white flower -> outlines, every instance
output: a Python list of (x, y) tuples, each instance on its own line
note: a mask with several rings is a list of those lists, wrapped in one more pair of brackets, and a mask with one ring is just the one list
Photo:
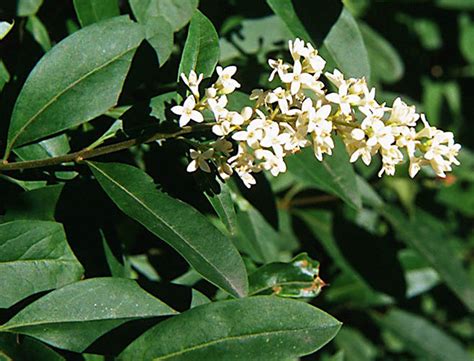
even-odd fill
[(339, 86), (338, 93), (331, 93), (326, 95), (326, 99), (330, 102), (340, 105), (341, 113), (347, 115), (351, 114), (352, 104), (361, 101), (358, 95), (348, 93), (349, 87), (349, 83), (344, 82)]
[(311, 68), (311, 71), (315, 73), (317, 77), (319, 77), (323, 70), (326, 64), (326, 62), (322, 57), (317, 54), (319, 54), (317, 50), (309, 43), (307, 43), (307, 51), (306, 58), (308, 61)]
[(197, 98), (199, 98), (199, 85), (203, 78), (203, 74), (199, 74), (199, 77), (194, 70), (191, 70), (188, 77), (183, 73), (180, 74), (181, 78), (191, 91), (193, 95)]
[(232, 137), (234, 140), (241, 141), (246, 141), (249, 146), (253, 148), (259, 148), (259, 142), (263, 139), (265, 122), (262, 118), (257, 118), (252, 120), (245, 130), (239, 131), (233, 134)]
[(213, 155), (214, 154), (214, 150), (212, 148), (202, 152), (199, 150), (190, 149), (190, 155), (192, 160), (189, 164), (187, 168), (187, 172), (193, 172), (197, 170), (199, 168), (204, 171), (209, 173), (212, 171), (211, 170), (206, 160), (210, 159)]
[(269, 77), (269, 82), (273, 81), (275, 75), (278, 73), (280, 77), (287, 72), (290, 67), (290, 65), (283, 62), (284, 61), (280, 59), (276, 60), (270, 59), (268, 61), (269, 66), (273, 69)]
[(260, 164), (265, 170), (269, 170), (272, 175), (275, 176), (286, 171), (287, 168), (285, 163), (282, 158), (277, 155), (273, 154), (271, 151), (262, 149), (256, 149), (255, 154), (256, 158), (264, 161)]
[(388, 121), (389, 125), (390, 123), (398, 124), (410, 126), (416, 126), (417, 120), (419, 119), (420, 115), (416, 113), (415, 106), (409, 106), (405, 103), (398, 97), (393, 103), (392, 108), (391, 115)]
[(328, 72), (325, 73), (325, 75), (338, 89), (342, 84), (346, 83), (346, 82), (343, 75), (338, 69), (334, 69), (334, 71), (332, 74)]
[(290, 134), (286, 133), (281, 133), (278, 124), (272, 121), (272, 124), (267, 124), (264, 130), (265, 136), (260, 142), (260, 146), (267, 148), (272, 148), (275, 154), (279, 157), (283, 157), (283, 149), (282, 145), (286, 143), (291, 138)]
[(360, 157), (365, 164), (368, 165), (371, 163), (372, 151), (372, 147), (367, 146), (365, 142), (359, 142), (356, 144), (351, 144), (351, 147), (355, 149), (351, 155), (350, 160), (351, 163), (354, 163)]
[[(329, 105), (325, 105), (315, 111), (310, 113), (309, 117), (308, 128), (308, 132), (312, 132), (321, 127), (321, 123), (322, 125), (324, 122), (324, 126), (331, 131), (332, 131), (332, 123), (327, 121), (327, 117), (328, 118), (331, 111), (331, 106)], [(329, 129), (328, 127), (329, 124)]]
[(294, 40), (294, 42), (291, 40), (288, 42), (290, 54), (291, 54), (294, 61), (295, 61), (299, 60), (301, 56), (306, 57), (308, 53), (308, 49), (305, 46), (305, 42), (298, 38)]
[(220, 89), (223, 94), (227, 94), (232, 93), (235, 89), (240, 87), (240, 83), (239, 83), (231, 77), (235, 75), (237, 70), (236, 66), (229, 66), (225, 68), (218, 66), (216, 68), (217, 73), (219, 76), (218, 81), (217, 79), (216, 84)]
[(216, 120), (220, 118), (224, 118), (227, 114), (228, 110), (225, 108), (227, 104), (228, 101), (226, 96), (222, 95), (216, 100), (215, 98), (211, 98), (207, 99), (207, 102), (208, 106), (213, 113)]
[(296, 94), (301, 88), (303, 84), (310, 84), (314, 81), (310, 74), (302, 72), (302, 66), (299, 60), (296, 60), (293, 67), (293, 72), (280, 75), (281, 80), (285, 83), (290, 84), (291, 94)]
[(393, 145), (388, 148), (382, 148), (381, 152), (382, 158), (382, 162), (383, 164), (381, 169), (378, 174), (380, 178), (384, 172), (388, 175), (395, 175), (395, 166), (403, 161), (403, 155), (400, 151), (399, 148)]
[(266, 100), (267, 102), (271, 104), (277, 102), (279, 107), (281, 111), (281, 113), (286, 114), (288, 111), (289, 107), (289, 103), (293, 102), (292, 101), (292, 98), (288, 91), (280, 87), (274, 89), (273, 92), (268, 93)]
[(172, 107), (171, 110), (175, 115), (180, 115), (179, 123), (180, 127), (184, 127), (186, 125), (192, 120), (199, 123), (204, 121), (202, 114), (198, 111), (194, 110), (196, 104), (194, 96), (190, 95), (185, 101), (183, 105), (177, 105)]
[(284, 144), (284, 150), (293, 152), (298, 150), (311, 144), (307, 138), (307, 126), (299, 126), (296, 130), (287, 123), (279, 123), (284, 129), (284, 133), (290, 135)]

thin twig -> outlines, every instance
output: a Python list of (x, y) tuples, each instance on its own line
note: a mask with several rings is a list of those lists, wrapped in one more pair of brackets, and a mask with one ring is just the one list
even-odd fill
[(6, 162), (0, 163), (0, 171), (8, 171), (39, 168), (52, 166), (70, 162), (80, 163), (84, 160), (116, 152), (130, 148), (136, 145), (153, 142), (159, 140), (170, 139), (174, 138), (197, 131), (201, 131), (209, 128), (214, 123), (206, 123), (204, 124), (198, 124), (191, 126), (186, 126), (173, 133), (155, 133), (151, 135), (134, 138), (120, 142), (92, 149), (85, 149), (64, 155), (38, 160), (14, 162), (10, 163)]

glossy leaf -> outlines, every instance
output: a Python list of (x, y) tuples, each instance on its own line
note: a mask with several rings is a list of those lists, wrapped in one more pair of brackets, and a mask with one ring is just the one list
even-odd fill
[(13, 148), (88, 121), (104, 113), (116, 104), (134, 54), (144, 37), (143, 28), (126, 17), (117, 17), (90, 26), (73, 34), (58, 44), (40, 60), (29, 76), (18, 98), (13, 111), (8, 137), (7, 153)]
[(179, 0), (129, 0), (133, 13), (139, 22), (146, 23), (149, 17), (162, 16), (171, 24), (173, 31), (178, 31), (187, 24), (193, 15), (198, 5), (198, 0), (185, 0), (187, 1)]
[(289, 263), (278, 262), (265, 265), (261, 267), (249, 275), (249, 295), (264, 294), (274, 294), (283, 297), (303, 298), (304, 297), (314, 297), (318, 295), (325, 283), (319, 277), (319, 262), (312, 259), (305, 252), (293, 258)]
[(268, 5), (271, 7), (275, 14), (279, 16), (286, 25), (291, 32), (294, 37), (298, 37), (308, 42), (311, 42), (311, 38), (304, 27), (297, 15), (294, 8), (291, 0), (267, 0)]
[(184, 47), (178, 72), (178, 78), (182, 72), (187, 75), (192, 70), (199, 74), (202, 73), (205, 77), (209, 77), (213, 72), (219, 58), (219, 41), (217, 33), (213, 25), (209, 19), (198, 10), (197, 10), (192, 17), (188, 32), (188, 35)]
[(370, 73), (370, 66), (368, 54), (360, 31), (356, 21), (347, 9), (343, 9), (338, 19), (329, 32), (324, 41), (324, 45), (327, 50), (336, 63), (338, 68), (345, 74), (345, 77), (360, 77), (364, 76), (369, 79)]
[[(144, 172), (136, 168), (123, 164), (88, 162), (96, 178), (109, 196), (123, 212), (143, 225), (153, 233), (167, 242), (181, 254), (203, 277), (235, 296), (244, 296), (247, 292), (247, 278), (242, 259), (231, 242), (208, 221), (206, 217), (188, 205), (157, 190), (151, 178)], [(201, 230), (196, 234), (196, 229)]]
[(28, 160), (43, 159), (63, 155), (69, 153), (71, 149), (66, 135), (62, 134), (60, 135), (46, 139), (40, 142), (20, 147), (15, 149), (15, 153), (20, 159), (24, 161)]
[(312, 353), (323, 346), (333, 338), (339, 329), (341, 324), (335, 319), (321, 310), (302, 302), (269, 296), (259, 296), (237, 300), (216, 302), (192, 309), (180, 315), (167, 320), (149, 330), (135, 341), (119, 356), (119, 360), (132, 360), (136, 361), (147, 360), (205, 360), (209, 361), (229, 359), (238, 360), (284, 360)]
[(423, 359), (428, 359), (432, 361), (468, 361), (472, 360), (471, 356), (463, 348), (460, 342), (444, 332), (439, 328), (421, 317), (399, 309), (394, 308), (384, 315), (376, 315), (375, 318), (382, 327), (391, 331), (401, 340), (405, 343), (411, 353)]
[(387, 83), (392, 83), (400, 80), (404, 72), (404, 65), (399, 55), (393, 46), (382, 36), (368, 25), (362, 22), (357, 22), (362, 35), (364, 43), (366, 47), (370, 63), (371, 75), (372, 80), (380, 80)]
[(110, 18), (120, 15), (120, 12), (117, 0), (73, 0), (75, 10), (80, 23), (82, 27)]
[(356, 329), (349, 327), (343, 326), (340, 331), (334, 340), (334, 342), (338, 348), (344, 351), (345, 359), (347, 361), (372, 361), (376, 359), (377, 353), (377, 349), (361, 332)]
[(2, 291), (0, 297), (0, 308), (7, 308), (28, 296), (43, 291), (60, 287), (81, 279), (83, 268), (74, 255), (67, 243), (62, 225), (58, 223), (45, 221), (20, 220), (0, 224), (0, 287)]
[(338, 139), (332, 156), (326, 155), (321, 163), (316, 159), (311, 149), (307, 148), (301, 152), (288, 158), (287, 163), (290, 172), (301, 181), (305, 183), (333, 194), (339, 197), (351, 206), (355, 208), (360, 208), (362, 204), (360, 192), (357, 188), (357, 184), (356, 175), (352, 166), (349, 161), (349, 157), (343, 146), (341, 141)]
[(135, 281), (119, 278), (95, 278), (78, 282), (54, 291), (41, 298), (24, 308), (5, 324), (0, 327), (0, 331), (7, 331), (29, 335), (56, 347), (78, 352), (82, 352), (95, 340), (104, 334), (124, 323), (131, 320), (177, 314), (174, 310), (139, 287)]
[(438, 273), (441, 278), (447, 285), (459, 298), (469, 310), (474, 311), (474, 286), (469, 275), (463, 267), (461, 261), (458, 257), (449, 240), (450, 235), (442, 224), (436, 218), (421, 210), (417, 210), (413, 215), (412, 219), (408, 220), (398, 209), (384, 207), (383, 214), (396, 230), (398, 237), (408, 244), (420, 254)]

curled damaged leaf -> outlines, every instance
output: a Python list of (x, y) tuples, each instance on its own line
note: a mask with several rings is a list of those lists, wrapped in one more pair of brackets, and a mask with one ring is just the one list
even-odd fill
[(261, 267), (249, 276), (250, 291), (249, 295), (264, 294), (274, 294), (282, 297), (301, 298), (308, 298), (317, 296), (326, 284), (319, 276), (319, 262), (310, 258), (306, 253), (301, 253), (288, 263), (278, 262), (268, 264)]

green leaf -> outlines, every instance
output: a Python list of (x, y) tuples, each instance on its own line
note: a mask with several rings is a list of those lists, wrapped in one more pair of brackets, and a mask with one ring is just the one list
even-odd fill
[(10, 31), (13, 27), (14, 23), (10, 23), (2, 21), (0, 21), (0, 40), (2, 40)]
[(0, 334), (0, 360), (5, 361), (9, 361), (13, 360), (18, 361), (30, 361), (33, 354), (35, 359), (43, 361), (66, 361), (63, 357), (42, 343), (29, 337), (22, 338), (20, 341), (17, 335), (4, 333), (5, 334)]
[(344, 351), (345, 359), (347, 361), (372, 361), (376, 359), (377, 354), (377, 350), (375, 346), (360, 332), (356, 329), (349, 327), (343, 326), (340, 331), (334, 340), (334, 341), (338, 348)]
[(298, 17), (296, 13), (291, 0), (267, 0), (268, 5), (269, 5), (275, 14), (279, 16), (286, 25), (293, 35), (295, 37), (297, 37), (310, 43), (312, 40), (310, 36), (307, 32), (304, 26)]
[(384, 38), (380, 34), (363, 22), (357, 22), (362, 35), (367, 51), (370, 63), (371, 74), (371, 78), (374, 82), (379, 79), (386, 83), (394, 83), (402, 78), (404, 71), (404, 65), (396, 49)]
[(325, 284), (319, 277), (319, 262), (310, 258), (305, 252), (293, 258), (289, 263), (278, 262), (265, 265), (261, 267), (249, 275), (249, 295), (264, 294), (275, 294), (282, 297), (304, 298), (317, 296)]
[(170, 106), (173, 102), (176, 102), (178, 94), (175, 90), (171, 92), (165, 93), (152, 98), (150, 101), (150, 105), (151, 109), (150, 115), (156, 118), (161, 121), (166, 121), (166, 114), (165, 112)]
[(331, 156), (326, 155), (321, 163), (316, 159), (311, 149), (307, 148), (295, 155), (288, 157), (287, 163), (290, 172), (301, 181), (333, 194), (339, 197), (352, 207), (357, 209), (362, 206), (361, 195), (357, 187), (357, 179), (352, 165), (349, 161), (349, 157), (341, 141), (336, 137), (336, 146)]
[(0, 327), (0, 331), (6, 331), (29, 335), (56, 347), (82, 353), (94, 340), (122, 324), (131, 320), (176, 314), (177, 312), (161, 301), (140, 288), (135, 281), (122, 278), (95, 278), (77, 282), (54, 291), (41, 298), (24, 308), (5, 324)]
[(451, 237), (440, 220), (423, 211), (418, 209), (412, 214), (412, 218), (408, 219), (397, 209), (393, 207), (383, 207), (382, 213), (395, 229), (399, 238), (401, 239), (414, 249), (435, 269), (447, 285), (459, 298), (469, 310), (474, 311), (474, 286), (471, 279), (462, 264), (451, 244), (448, 239)]
[[(222, 37), (222, 29), (220, 29), (220, 63), (232, 61), (231, 60), (242, 55), (240, 49), (245, 49), (245, 54), (257, 54), (258, 59), (262, 61), (262, 63), (266, 63), (268, 53), (282, 48), (282, 44), (286, 44), (288, 40), (292, 38), (292, 34), (288, 29), (284, 22), (276, 15), (252, 19), (245, 19), (239, 22), (239, 32), (232, 32), (228, 35), (229, 39)], [(230, 97), (237, 93), (235, 92), (229, 95), (229, 102), (231, 101)], [(271, 28), (273, 31), (266, 31)]]
[(243, 262), (232, 242), (214, 227), (207, 218), (190, 206), (157, 190), (151, 178), (141, 170), (125, 164), (103, 163), (87, 162), (96, 178), (109, 196), (123, 212), (143, 225), (153, 233), (167, 242), (173, 247), (206, 279), (233, 295), (239, 297), (244, 296), (247, 292), (247, 277)]
[[(10, 80), (10, 75), (3, 61), (0, 58), (0, 92), (2, 91), (4, 87)], [(1, 28), (1, 23), (0, 26)], [(1, 36), (0, 39), (1, 41)], [(1, 29), (0, 31), (1, 33)]]
[(474, 54), (473, 56), (474, 47), (473, 43), (474, 39), (474, 24), (471, 20), (469, 16), (465, 15), (460, 17), (459, 22), (460, 31), (459, 40), (459, 48), (464, 58), (470, 63), (474, 63)]
[(75, 10), (80, 23), (82, 27), (110, 18), (115, 17), (120, 15), (120, 12), (117, 0), (73, 0)]
[(439, 283), (439, 277), (437, 272), (423, 259), (412, 249), (404, 249), (399, 252), (398, 257), (405, 271), (405, 276), (407, 283), (406, 297), (409, 298), (414, 297), (430, 290)]
[(237, 217), (234, 204), (229, 186), (225, 183), (217, 179), (216, 182), (218, 182), (219, 188), (219, 193), (215, 194), (204, 193), (222, 222), (224, 224), (231, 235), (234, 236), (237, 234)]
[(21, 17), (31, 16), (36, 14), (43, 3), (43, 0), (18, 0), (17, 3), (17, 15)]
[(150, 44), (155, 50), (157, 54), (160, 67), (164, 65), (171, 55), (173, 48), (173, 29), (170, 23), (162, 16), (151, 16), (147, 18), (145, 25), (146, 32), (146, 36), (147, 40)]
[(219, 59), (219, 41), (217, 33), (213, 25), (209, 19), (198, 10), (197, 10), (192, 17), (181, 59), (178, 72), (178, 79), (181, 73), (188, 75), (191, 70), (194, 70), (198, 74), (203, 73), (205, 78), (211, 76)]
[(360, 77), (364, 76), (369, 79), (370, 71), (370, 66), (368, 54), (359, 28), (355, 20), (348, 10), (344, 7), (338, 19), (329, 32), (324, 41), (324, 45), (327, 50), (336, 63), (339, 69), (344, 73), (345, 77)]
[(45, 221), (20, 220), (0, 224), (0, 288), (2, 292), (0, 299), (0, 308), (7, 308), (28, 296), (39, 292), (60, 287), (80, 279), (83, 272), (83, 268), (72, 252), (67, 242), (62, 225), (58, 223)]
[(162, 16), (170, 23), (174, 32), (178, 31), (188, 23), (198, 6), (198, 0), (185, 0), (187, 1), (179, 0), (129, 0), (133, 13), (139, 22), (146, 23), (149, 17)]
[(7, 221), (12, 220), (24, 220), (28, 219), (35, 220), (54, 221), (56, 206), (65, 184), (58, 184), (43, 187), (25, 192), (21, 193), (6, 204), (6, 208), (7, 210), (3, 220)]
[(474, 3), (470, 0), (436, 0), (436, 5), (442, 8), (448, 9), (463, 10), (470, 10), (474, 9)]
[(394, 308), (384, 315), (374, 315), (380, 326), (394, 333), (398, 338), (404, 342), (411, 353), (423, 359), (434, 361), (472, 361), (471, 357), (466, 350), (464, 350), (460, 342), (442, 331), (442, 330), (428, 321), (419, 316)]
[(206, 304), (211, 303), (211, 300), (205, 295), (199, 291), (195, 289), (192, 289), (192, 298), (190, 308), (198, 307), (199, 306)]
[(59, 43), (38, 62), (25, 83), (15, 105), (12, 116), (8, 137), (7, 154), (13, 148), (91, 120), (116, 105), (119, 96), (133, 56), (144, 37), (143, 28), (126, 17), (118, 17), (94, 24), (75, 33)]
[(274, 262), (279, 260), (278, 245), (282, 243), (281, 237), (275, 229), (271, 226), (260, 212), (248, 202), (245, 202), (243, 208), (241, 204), (240, 210), (237, 213), (237, 218), (238, 236), (236, 242), (239, 250), (248, 254), (255, 262), (264, 263)]
[(106, 261), (112, 277), (128, 278), (132, 278), (131, 275), (131, 270), (130, 265), (125, 263), (126, 261), (122, 255), (121, 260), (117, 259), (115, 255), (109, 245), (105, 236), (101, 230), (101, 235)]
[(22, 161), (42, 159), (63, 155), (69, 153), (71, 149), (69, 143), (67, 136), (64, 134), (60, 135), (46, 139), (40, 142), (25, 146), (21, 147), (15, 149), (15, 153)]
[(47, 30), (44, 25), (38, 17), (33, 15), (29, 17), (28, 16), (28, 20), (26, 24), (26, 29), (30, 32), (37, 43), (42, 47), (45, 52), (49, 51), (51, 48), (51, 41)]
[(119, 360), (132, 360), (136, 361), (147, 360), (204, 360), (209, 361), (229, 359), (236, 360), (284, 360), (312, 353), (322, 347), (334, 337), (341, 325), (336, 319), (322, 311), (303, 302), (270, 296), (259, 296), (236, 300), (216, 302), (194, 308), (159, 324), (146, 332), (136, 340), (119, 356)]

